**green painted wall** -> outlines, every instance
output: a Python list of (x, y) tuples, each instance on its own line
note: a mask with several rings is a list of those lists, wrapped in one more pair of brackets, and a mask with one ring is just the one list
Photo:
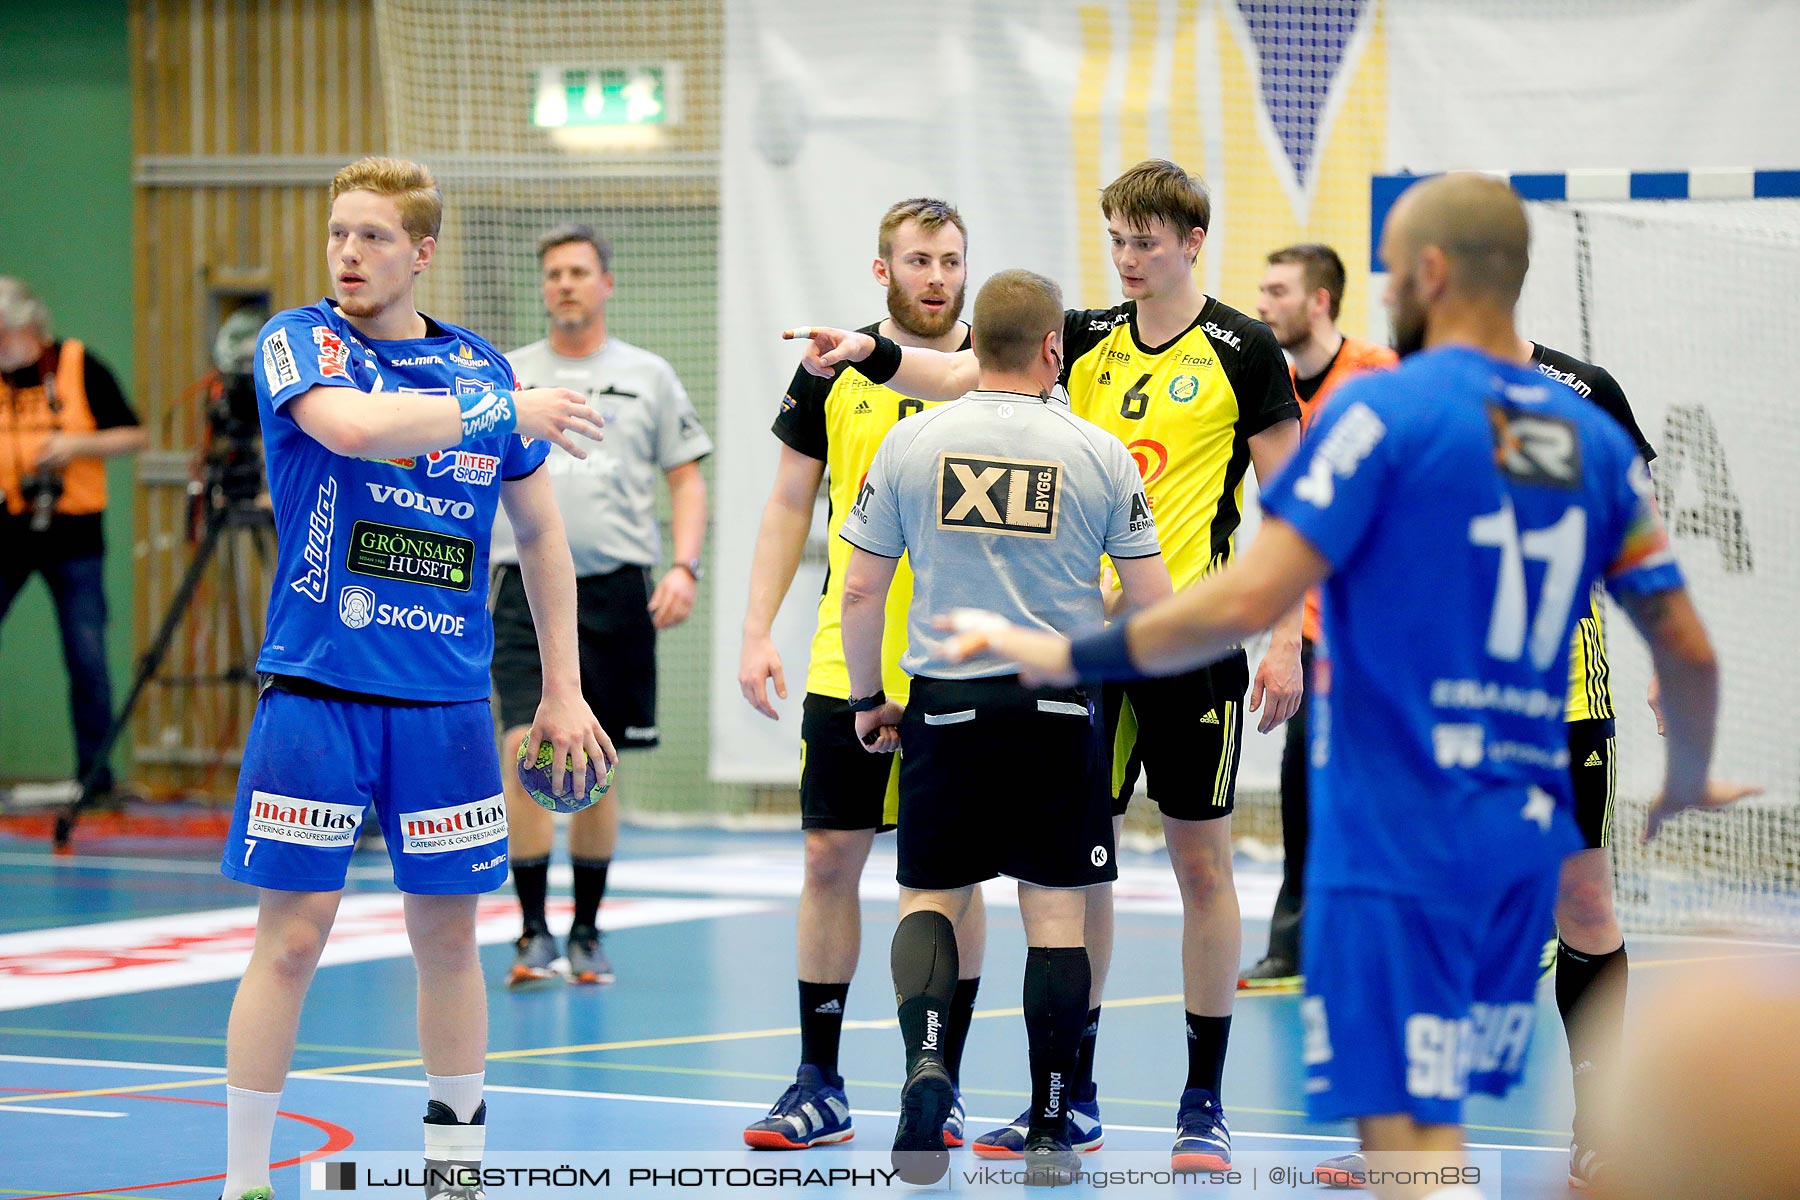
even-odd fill
[[(119, 377), (135, 407), (143, 407), (133, 391), (132, 295), (133, 291), (131, 105), (127, 0), (60, 0), (56, 3), (0, 1), (0, 152), (7, 163), (8, 183), (0, 189), (0, 273), (24, 279), (50, 306), (57, 334), (80, 337)], [(67, 778), (73, 771), (73, 745), (67, 710), (67, 683), (51, 601), (40, 579), (32, 581), (0, 627), (0, 778)], [(132, 626), (130, 466), (116, 463), (110, 474), (108, 591), (114, 687), (119, 699), (129, 681)]]

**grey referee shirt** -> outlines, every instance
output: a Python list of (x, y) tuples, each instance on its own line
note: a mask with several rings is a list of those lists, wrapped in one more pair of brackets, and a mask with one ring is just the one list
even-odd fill
[[(584, 358), (567, 358), (552, 352), (546, 339), (511, 352), (507, 355), (522, 388), (563, 387), (582, 393), (605, 420), (605, 439), (596, 443), (572, 432), (571, 437), (584, 441), (589, 457), (583, 461), (554, 445), (545, 464), (565, 526), (577, 576), (598, 575), (628, 564), (652, 568), (661, 558), (660, 533), (656, 518), (657, 476), (712, 453), (713, 447), (671, 365), (661, 357), (611, 336), (597, 352)], [(491, 562), (511, 565), (519, 563), (515, 536), (502, 507), (494, 522)]]
[(909, 615), (909, 642), (900, 664), (910, 674), (951, 680), (1010, 674), (1013, 668), (986, 660), (954, 664), (934, 655), (942, 634), (929, 626), (931, 617), (965, 605), (993, 611), (1022, 626), (1069, 634), (1095, 629), (1104, 621), (1099, 567), (1102, 553), (1119, 558), (1147, 557), (1161, 552), (1139, 473), (1129, 451), (1115, 436), (1058, 405), (1018, 393), (979, 391), (896, 424), (885, 437), (839, 535), (856, 547), (884, 557), (909, 556), (915, 579)]

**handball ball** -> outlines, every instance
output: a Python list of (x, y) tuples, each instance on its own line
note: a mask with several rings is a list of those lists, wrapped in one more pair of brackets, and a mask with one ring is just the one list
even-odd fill
[[(585, 783), (573, 792), (559, 796), (554, 794), (550, 768), (553, 752), (552, 744), (547, 741), (540, 742), (535, 762), (528, 758), (526, 739), (522, 739), (517, 756), (517, 770), (524, 789), (535, 803), (551, 812), (570, 813), (582, 811), (597, 802), (609, 791), (613, 767), (609, 765), (604, 776), (600, 776), (592, 759), (587, 762)], [(565, 767), (573, 772), (572, 755), (565, 758)]]

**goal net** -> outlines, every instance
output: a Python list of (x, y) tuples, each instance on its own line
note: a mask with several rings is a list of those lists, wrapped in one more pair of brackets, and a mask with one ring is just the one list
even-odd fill
[(1618, 794), (1615, 846), (1621, 913), (1632, 928), (1671, 931), (1800, 929), (1800, 746), (1792, 730), (1800, 702), (1800, 627), (1793, 616), (1800, 583), (1800, 496), (1793, 469), (1800, 452), (1800, 415), (1786, 396), (1797, 364), (1786, 331), (1800, 324), (1800, 199), (1532, 203), (1533, 260), (1519, 314), (1524, 335), (1605, 367), (1617, 378), (1658, 457), (1652, 467), (1659, 501), (1690, 587), (1719, 652), (1724, 686), (1714, 775), (1763, 785), (1768, 795), (1727, 816), (1686, 816), (1647, 847), (1638, 843), (1648, 803), (1662, 781), (1663, 751), (1644, 701), (1650, 670), (1644, 645), (1615, 607), (1606, 616), (1617, 712)]

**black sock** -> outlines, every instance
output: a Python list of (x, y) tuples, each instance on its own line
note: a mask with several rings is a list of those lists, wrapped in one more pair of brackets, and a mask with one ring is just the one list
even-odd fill
[(604, 894), (610, 859), (572, 859), (574, 906), (573, 926), (597, 927), (597, 914)]
[(528, 933), (547, 931), (546, 900), (548, 881), (549, 856), (530, 859), (513, 859), (510, 865), (513, 884), (521, 906), (524, 930)]
[(1211, 1092), (1214, 1098), (1222, 1103), (1222, 1075), (1232, 1017), (1207, 1017), (1188, 1012), (1186, 1018), (1188, 1057), (1188, 1073), (1185, 1089), (1201, 1088)]
[(900, 920), (891, 946), (891, 969), (898, 1006), (899, 1027), (904, 1041), (908, 1077), (922, 1057), (934, 1057), (941, 1062), (946, 1048), (950, 1010), (956, 989), (958, 970), (958, 954), (952, 922), (940, 913), (920, 909)]
[(1085, 1028), (1082, 1033), (1074, 1076), (1075, 1091), (1078, 1097), (1083, 1095), (1093, 1084), (1094, 1063), (1101, 1008), (1097, 1006), (1088, 1011)]
[(815, 1065), (832, 1083), (837, 1079), (839, 1046), (849, 983), (816, 983), (798, 981), (800, 1012), (801, 1046), (801, 1063)]
[(1587, 955), (1575, 951), (1558, 939), (1555, 984), (1556, 1001), (1565, 1026), (1574, 1076), (1576, 1141), (1582, 1141), (1584, 1118), (1596, 1111), (1595, 1106), (1605, 1101), (1601, 1092), (1617, 1059), (1622, 1040), (1628, 976), (1628, 961), (1625, 945), (1607, 954)]
[(1084, 1010), (1091, 985), (1091, 969), (1086, 950), (1081, 947), (1028, 947), (1024, 980), (1024, 1016), (1027, 1029), (1032, 1090), (1029, 1135), (1047, 1133), (1066, 1140), (1068, 1105), (1072, 1102), (1075, 1071), (1082, 1035)]
[(945, 1045), (945, 1065), (953, 1084), (960, 1086), (960, 1067), (964, 1049), (972, 1021), (973, 1010), (980, 983), (980, 976), (968, 979), (958, 979), (952, 1001)]

